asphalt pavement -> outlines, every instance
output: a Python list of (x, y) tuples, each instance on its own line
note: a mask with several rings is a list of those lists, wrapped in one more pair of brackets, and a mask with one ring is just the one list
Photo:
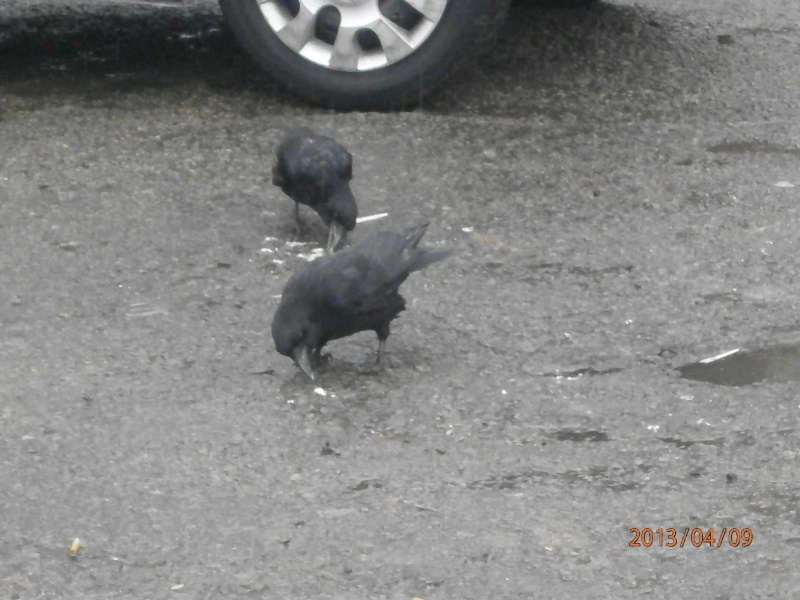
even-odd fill
[[(800, 487), (798, 316), (800, 245), (800, 4), (793, 0), (644, 1), (567, 9), (518, 4), (492, 51), (471, 72), (467, 81), (404, 113), (337, 113), (309, 108), (271, 83), (237, 48), (213, 3), (188, 10), (95, 3), (3, 2), (0, 11), (0, 598), (43, 598), (328, 598), (332, 599), (795, 598), (799, 595)], [(373, 365), (378, 340), (366, 333), (330, 344), (332, 359), (313, 384), (273, 348), (269, 328), (284, 282), (325, 244), (325, 228), (311, 211), (302, 212), (308, 230), (296, 237), (292, 203), (270, 184), (271, 155), (283, 130), (308, 125), (343, 142), (355, 156), (354, 190), (363, 216), (388, 211), (388, 218), (358, 225), (352, 237), (431, 220), (425, 244), (458, 249), (453, 257), (411, 277), (402, 288), (409, 307), (394, 324), (382, 369)], [(709, 383), (695, 362), (738, 349), (743, 360)], [(732, 380), (754, 356), (762, 376)], [(82, 546), (72, 558), (67, 552), (76, 537)]]

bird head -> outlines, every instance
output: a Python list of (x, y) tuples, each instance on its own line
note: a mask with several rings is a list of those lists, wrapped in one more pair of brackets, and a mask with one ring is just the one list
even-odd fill
[(311, 357), (312, 345), (310, 339), (311, 323), (303, 314), (296, 304), (282, 302), (275, 313), (272, 323), (272, 335), (276, 350), (282, 355), (290, 357), (304, 373), (314, 380), (315, 376), (311, 364)]
[(272, 167), (272, 181), (273, 185), (282, 189), (284, 187), (285, 179), (282, 161), (276, 160)]
[(329, 233), (327, 250), (331, 253), (347, 233), (355, 228), (358, 211), (356, 202), (348, 183), (345, 183), (337, 188), (330, 197), (326, 205), (326, 213), (325, 220), (329, 227)]

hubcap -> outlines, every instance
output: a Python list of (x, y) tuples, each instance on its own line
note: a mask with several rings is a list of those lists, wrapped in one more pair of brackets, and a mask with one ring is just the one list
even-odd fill
[(447, 0), (259, 0), (261, 11), (269, 25), (284, 44), (310, 61), (335, 70), (356, 72), (380, 68), (401, 60), (420, 46), (437, 26), (447, 5)]

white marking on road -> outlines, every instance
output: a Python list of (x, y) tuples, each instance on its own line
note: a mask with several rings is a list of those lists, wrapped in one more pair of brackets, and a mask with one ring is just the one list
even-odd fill
[(385, 212), (384, 213), (380, 213), (368, 216), (360, 217), (356, 218), (356, 223), (362, 223), (383, 218), (387, 217), (389, 213)]
[(699, 362), (703, 364), (708, 364), (727, 357), (740, 351), (737, 348), (717, 355), (700, 360)]

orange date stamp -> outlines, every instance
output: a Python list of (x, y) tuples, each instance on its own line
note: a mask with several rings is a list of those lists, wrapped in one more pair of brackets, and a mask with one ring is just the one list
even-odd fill
[(681, 531), (674, 528), (659, 528), (655, 529), (647, 528), (633, 528), (629, 530), (634, 538), (628, 543), (629, 547), (678, 547), (682, 548), (691, 546), (700, 548), (705, 545), (715, 548), (720, 548), (724, 545), (732, 547), (749, 547), (753, 542), (753, 531), (749, 528), (723, 528), (715, 532), (714, 527), (705, 531), (701, 528), (686, 528)]

